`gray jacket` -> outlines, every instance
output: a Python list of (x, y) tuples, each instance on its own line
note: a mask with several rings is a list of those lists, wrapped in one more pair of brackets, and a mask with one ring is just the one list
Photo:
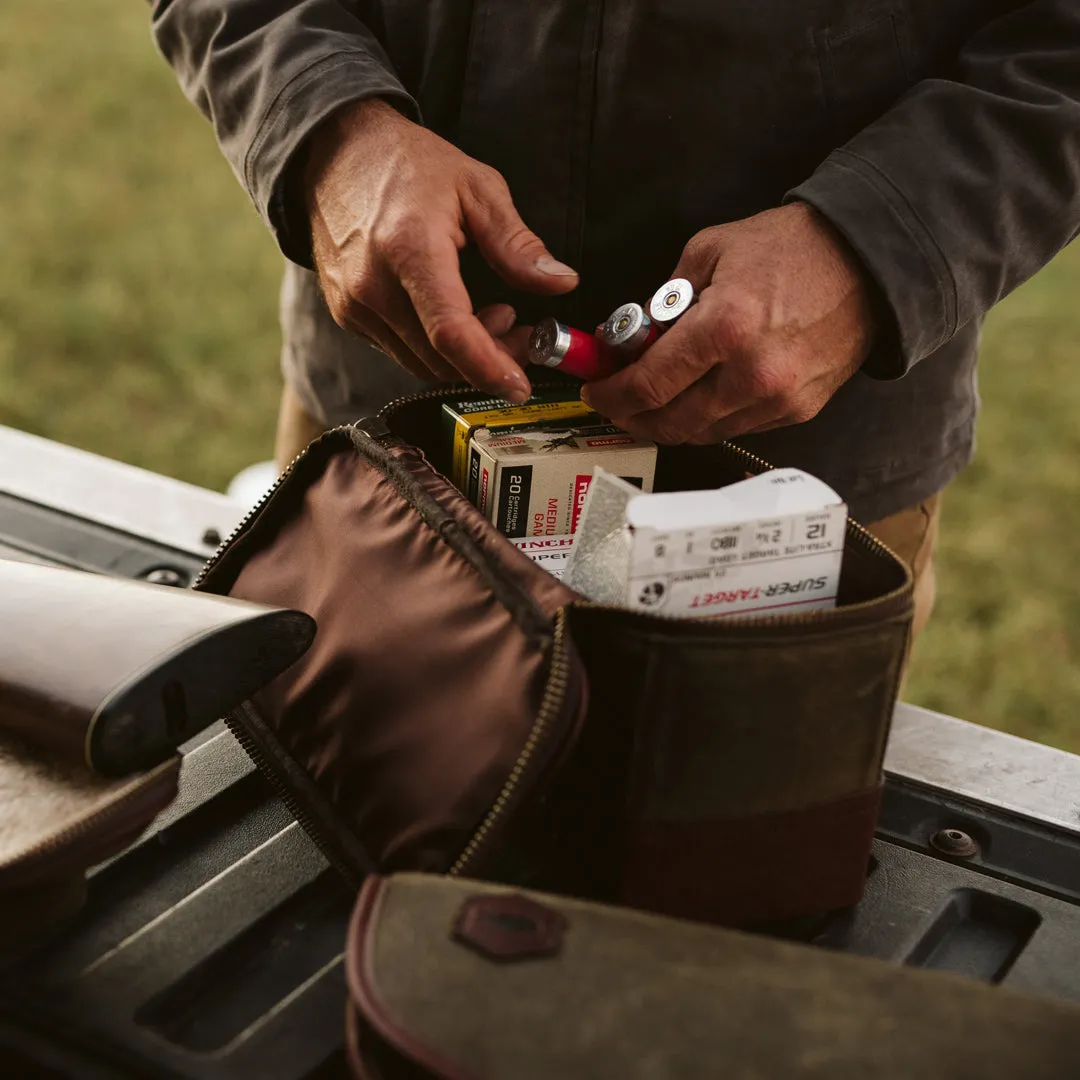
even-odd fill
[[(979, 326), (987, 309), (1046, 262), (1080, 230), (1080, 2), (1071, 0), (384, 0), (152, 0), (154, 35), (188, 95), (211, 118), (223, 152), (291, 261), (311, 265), (306, 222), (291, 193), (289, 166), (312, 126), (347, 101), (379, 95), (504, 174), (524, 221), (583, 276), (579, 290), (557, 302), (516, 295), (467, 250), (462, 266), (475, 303), (510, 300), (525, 319), (550, 311), (589, 328), (619, 303), (646, 295), (670, 274), (686, 241), (698, 230), (798, 198), (815, 205), (846, 236), (875, 281), (886, 319), (869, 361), (813, 421), (739, 441), (776, 464), (798, 464), (832, 483), (865, 521), (893, 513), (943, 487), (970, 457), (977, 400), (974, 373)], [(319, 334), (308, 332), (310, 387), (333, 383), (340, 402), (318, 404), (324, 414), (363, 401), (364, 367), (340, 357), (330, 378), (320, 375)], [(312, 281), (295, 272), (288, 294), (312, 305)]]

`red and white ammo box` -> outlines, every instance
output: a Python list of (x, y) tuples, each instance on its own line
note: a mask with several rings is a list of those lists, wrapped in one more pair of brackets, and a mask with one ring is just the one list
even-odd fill
[(469, 491), (475, 491), (474, 503), (509, 538), (570, 536), (576, 531), (595, 468), (599, 465), (642, 492), (652, 491), (656, 457), (656, 444), (635, 437), (612, 425), (514, 432), (478, 431), (472, 438), (469, 455)]

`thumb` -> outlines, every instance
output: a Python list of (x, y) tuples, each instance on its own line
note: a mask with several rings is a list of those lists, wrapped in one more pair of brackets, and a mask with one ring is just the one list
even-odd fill
[(577, 272), (552, 256), (541, 239), (527, 227), (516, 210), (505, 182), (496, 174), (497, 179), (473, 186), (462, 198), (466, 229), (486, 260), (507, 283), (526, 292), (542, 294), (563, 294), (577, 287), (579, 279)]

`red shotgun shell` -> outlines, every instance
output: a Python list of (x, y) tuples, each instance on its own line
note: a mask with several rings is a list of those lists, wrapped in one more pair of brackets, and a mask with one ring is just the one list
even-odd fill
[(529, 343), (529, 359), (531, 363), (555, 369), (587, 381), (604, 377), (614, 373), (619, 366), (611, 352), (597, 336), (566, 326), (551, 316), (542, 320), (535, 327)]
[(660, 335), (660, 329), (645, 312), (642, 306), (636, 303), (627, 303), (615, 310), (604, 325), (603, 334), (604, 341), (611, 347), (618, 350), (629, 358), (635, 358), (647, 349)]
[(677, 320), (696, 300), (692, 284), (685, 278), (677, 278), (665, 283), (653, 296), (649, 304), (649, 314), (654, 322), (662, 324), (670, 324)]

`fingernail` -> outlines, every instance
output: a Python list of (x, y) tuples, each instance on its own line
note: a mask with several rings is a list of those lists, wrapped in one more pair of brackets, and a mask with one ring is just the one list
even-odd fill
[(496, 338), (506, 335), (514, 326), (516, 322), (516, 311), (508, 305), (500, 305), (496, 308), (486, 309), (478, 313), (478, 318), (489, 334)]
[(494, 336), (501, 337), (510, 332), (515, 326), (517, 319), (516, 311), (511, 307), (504, 315), (504, 317), (498, 325), (502, 329), (498, 329)]
[(545, 274), (553, 276), (569, 276), (578, 277), (577, 272), (569, 266), (549, 256), (544, 256), (536, 260), (535, 265), (536, 269)]
[(504, 377), (504, 386), (503, 395), (505, 399), (513, 404), (523, 404), (531, 395), (531, 389), (522, 376), (508, 375)]
[(588, 386), (584, 385), (581, 389), (580, 393), (580, 397), (583, 402), (591, 407), (592, 406), (591, 397)]

